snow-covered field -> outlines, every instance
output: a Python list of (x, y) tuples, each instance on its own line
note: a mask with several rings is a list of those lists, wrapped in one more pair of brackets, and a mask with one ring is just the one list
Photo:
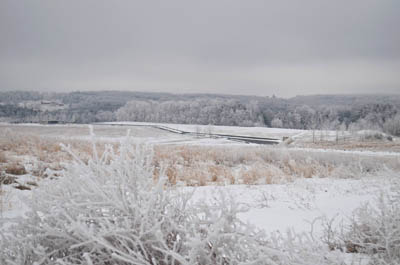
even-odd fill
[(104, 124), (127, 126), (165, 126), (171, 128), (188, 132), (199, 133), (224, 134), (228, 134), (244, 136), (261, 137), (268, 137), (277, 138), (290, 137), (298, 135), (305, 132), (304, 130), (288, 129), (277, 128), (255, 127), (224, 126), (204, 125), (178, 124), (152, 123), (140, 122), (109, 122)]
[[(283, 143), (277, 146), (263, 146), (234, 142), (224, 139), (201, 138), (190, 135), (181, 135), (158, 129), (147, 123), (119, 123), (93, 125), (93, 132), (100, 143), (122, 144), (129, 128), (131, 140), (136, 143), (149, 144), (157, 147), (155, 156), (159, 155), (160, 164), (174, 163), (173, 174), (166, 170), (168, 180), (175, 185), (171, 192), (193, 192), (193, 201), (207, 202), (212, 207), (214, 198), (223, 192), (247, 210), (239, 213), (238, 218), (242, 221), (263, 230), (267, 233), (284, 233), (289, 230), (312, 235), (317, 241), (324, 237), (328, 222), (334, 220), (333, 226), (338, 229), (350, 224), (353, 211), (367, 203), (375, 201), (381, 194), (388, 194), (399, 178), (400, 153), (393, 151), (355, 150), (317, 149), (299, 145), (292, 146)], [(3, 181), (10, 176), (16, 179), (16, 183), (0, 185), (0, 230), (6, 232), (14, 221), (20, 219), (30, 210), (30, 199), (37, 190), (43, 189), (43, 185), (51, 185), (64, 176), (65, 164), (71, 164), (70, 160), (64, 160), (65, 156), (60, 156), (57, 169), (47, 166), (42, 175), (36, 176), (29, 170), (44, 160), (40, 155), (50, 159), (49, 165), (55, 162), (49, 158), (59, 155), (62, 150), (54, 149), (44, 149), (39, 154), (20, 151), (18, 146), (13, 146), (10, 142), (21, 143), (33, 135), (39, 137), (41, 143), (46, 145), (46, 139), (50, 139), (52, 144), (78, 140), (78, 147), (92, 139), (87, 125), (35, 125), (31, 124), (19, 125), (0, 124), (1, 146), (4, 158), (0, 162)], [(243, 128), (237, 127), (164, 124), (170, 128), (191, 132), (233, 134), (245, 136), (282, 138), (289, 137), (295, 142), (299, 139), (310, 139), (313, 133), (309, 131), (267, 128)], [(7, 172), (8, 159), (14, 163), (25, 164), (26, 173), (15, 176)], [(186, 182), (181, 179), (183, 174), (192, 174), (199, 178), (200, 171), (206, 179), (202, 182)], [(201, 171), (205, 166), (223, 175), (208, 179), (210, 171)], [(354, 253), (345, 259), (348, 264), (355, 264), (355, 258), (360, 259), (359, 255)], [(255, 179), (250, 182), (244, 178), (249, 171)], [(228, 181), (222, 177), (227, 177), (232, 172), (236, 174)], [(336, 133), (324, 133), (334, 139)], [(191, 161), (190, 155), (197, 155), (197, 160)], [(198, 149), (192, 149), (187, 146), (203, 146)], [(269, 180), (265, 182), (263, 174), (268, 174)], [(216, 156), (215, 161), (207, 159), (211, 156)], [(275, 172), (281, 177), (269, 176)], [(376, 167), (369, 162), (376, 160)], [(18, 185), (27, 189), (15, 189)], [(194, 167), (197, 171), (187, 171)], [(347, 154), (348, 159), (340, 157)], [(206, 152), (204, 157), (199, 153)], [(359, 172), (354, 172), (359, 166)], [(96, 155), (89, 151), (89, 155)], [(275, 153), (279, 158), (273, 157)], [(232, 160), (230, 165), (227, 160)]]
[[(391, 179), (384, 176), (377, 176), (364, 179), (331, 179), (327, 178), (321, 179), (299, 179), (291, 183), (270, 185), (233, 185), (225, 187), (215, 187), (205, 186), (196, 188), (195, 197), (197, 199), (206, 200), (216, 194), (222, 189), (229, 192), (237, 201), (244, 204), (249, 207), (249, 211), (240, 215), (241, 219), (269, 232), (285, 232), (289, 229), (293, 229), (298, 232), (310, 232), (312, 221), (323, 218), (329, 219), (336, 218), (344, 221), (351, 216), (353, 211), (358, 207), (372, 200), (382, 192), (386, 190)], [(317, 222), (314, 228), (314, 232), (321, 237), (321, 222)]]
[[(278, 128), (256, 127), (223, 126), (203, 125), (173, 124), (139, 122), (110, 122), (98, 124), (97, 126), (106, 125), (113, 125), (125, 131), (128, 127), (132, 132), (132, 136), (136, 136), (136, 131), (144, 127), (149, 129), (153, 129), (157, 127), (165, 127), (195, 134), (197, 133), (204, 134), (221, 134), (254, 137), (274, 138), (283, 143), (290, 142), (290, 147), (337, 150), (364, 151), (400, 152), (400, 139), (388, 135), (380, 132), (368, 130), (357, 131), (325, 130), (303, 130)], [(233, 145), (232, 141), (225, 141), (225, 139), (218, 139), (195, 137), (184, 134), (179, 137), (174, 137), (170, 133), (165, 135), (167, 138), (154, 138), (148, 140), (154, 143), (164, 143), (164, 144), (181, 142), (185, 144), (203, 145), (206, 144), (223, 144), (227, 143)], [(375, 139), (376, 136), (383, 139)]]
[[(204, 186), (196, 187), (180, 187), (179, 189), (194, 191), (194, 200), (206, 201), (221, 191), (227, 192), (239, 202), (247, 206), (249, 211), (240, 215), (241, 219), (269, 232), (279, 231), (284, 232), (288, 229), (294, 229), (299, 232), (309, 232), (311, 222), (315, 219), (325, 217), (329, 219), (335, 217), (339, 220), (345, 220), (350, 217), (354, 209), (374, 199), (387, 190), (391, 183), (393, 176), (382, 175), (363, 179), (332, 179), (328, 178), (314, 179), (301, 179), (285, 184), (253, 185)], [(27, 207), (26, 202), (29, 198), (32, 191), (15, 189), (8, 185), (3, 185), (3, 193), (7, 196), (3, 202), (1, 217), (3, 222), (9, 218), (17, 218), (25, 213)], [(37, 178), (27, 175), (20, 177), (20, 182), (25, 183), (33, 181), (40, 183)], [(317, 232), (321, 232), (322, 227), (317, 223), (315, 228)]]

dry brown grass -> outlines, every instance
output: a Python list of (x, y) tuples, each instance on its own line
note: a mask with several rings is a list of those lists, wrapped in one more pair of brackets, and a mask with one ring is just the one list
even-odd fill
[(400, 152), (400, 141), (360, 141), (346, 141), (337, 143), (333, 141), (324, 141), (313, 143), (304, 143), (303, 146), (309, 148), (320, 148), (324, 149), (343, 150), (358, 150), (379, 151)]
[(5, 167), (5, 173), (15, 175), (23, 175), (27, 173), (27, 172), (24, 166), (16, 162), (14, 162), (7, 164)]
[[(266, 177), (265, 171), (262, 169), (258, 167), (254, 167), (244, 170), (242, 170), (240, 174), (242, 177), (244, 185), (245, 184), (255, 184), (259, 181)], [(271, 183), (271, 180), (269, 179), (266, 180)]]
[(6, 155), (4, 151), (0, 151), (0, 163), (6, 163), (8, 161)]
[(211, 182), (220, 183), (222, 183), (226, 181), (229, 181), (230, 184), (234, 184), (235, 182), (235, 180), (230, 168), (227, 167), (219, 164), (218, 162), (216, 165), (214, 165), (208, 166), (208, 170), (211, 180)]
[[(28, 172), (35, 176), (42, 177), (47, 177), (46, 170), (59, 171), (63, 169), (62, 163), (70, 161), (73, 159), (68, 153), (62, 150), (61, 143), (70, 147), (79, 158), (85, 163), (93, 156), (93, 146), (89, 141), (72, 139), (60, 139), (49, 137), (44, 137), (28, 134), (23, 134), (13, 131), (8, 128), (0, 127), (0, 163), (7, 162), (11, 165), (7, 165), (7, 173), (12, 174), (22, 174), (20, 163), (14, 162), (10, 163), (10, 161), (16, 160), (13, 158), (9, 159), (8, 156), (17, 157), (30, 157), (36, 160), (32, 169)], [(99, 155), (103, 154), (105, 147), (105, 143), (101, 142), (97, 142), (96, 147)], [(7, 153), (7, 158), (5, 155)]]
[(284, 167), (283, 165), (283, 171), (287, 174), (285, 175), (291, 176), (307, 178), (311, 178), (315, 175), (316, 171), (317, 171), (315, 167), (317, 166), (314, 161), (311, 162), (306, 164), (297, 162), (293, 159), (283, 160)]
[(295, 150), (264, 147), (249, 147), (185, 146), (158, 146), (155, 151), (154, 164), (157, 168), (162, 164), (166, 170), (166, 174), (171, 184), (182, 182), (191, 186), (231, 184), (268, 184), (288, 182), (298, 178), (329, 177), (351, 178), (373, 173), (386, 168), (393, 170), (399, 170), (400, 166), (396, 157), (364, 157), (352, 154), (309, 152)]
[[(82, 140), (60, 139), (48, 137), (43, 137), (27, 134), (19, 134), (18, 132), (14, 132), (9, 129), (0, 128), (0, 150), (4, 152), (8, 151), (18, 156), (29, 155), (37, 158), (43, 162), (50, 163), (70, 160), (70, 156), (62, 150), (60, 143), (64, 143), (66, 145), (70, 145), (72, 149), (76, 151), (79, 157), (87, 159), (92, 156), (92, 145), (87, 141)], [(104, 144), (98, 143), (99, 152), (104, 151)]]
[[(386, 167), (392, 170), (400, 171), (400, 164), (397, 158), (389, 157), (365, 157), (349, 154), (307, 152), (282, 148), (245, 146), (174, 146), (170, 145), (166, 146), (161, 145), (154, 148), (153, 164), (155, 168), (154, 179), (158, 178), (161, 172), (166, 175), (171, 185), (183, 184), (192, 186), (238, 184), (271, 184), (292, 181), (297, 178), (330, 177), (348, 178), (373, 173)], [(10, 163), (9, 155), (22, 156), (26, 155), (36, 158), (37, 162), (28, 173), (41, 177), (47, 177), (47, 169), (54, 171), (59, 171), (63, 169), (63, 162), (72, 161), (72, 157), (61, 149), (60, 141), (69, 146), (85, 164), (93, 155), (92, 142), (81, 140), (69, 140), (20, 134), (0, 131), (0, 149), (8, 154), (6, 160)], [(99, 156), (105, 151), (105, 142), (98, 142), (96, 146)], [(113, 143), (114, 151), (118, 145)], [(13, 167), (17, 167), (14, 162)]]

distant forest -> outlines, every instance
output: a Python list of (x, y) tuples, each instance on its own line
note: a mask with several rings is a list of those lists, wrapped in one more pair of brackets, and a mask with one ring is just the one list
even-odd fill
[[(288, 99), (273, 97), (243, 96), (211, 94), (177, 94), (115, 91), (52, 93), (13, 91), (11, 92), (0, 92), (0, 121), (13, 122), (38, 122), (55, 121), (69, 123), (84, 123), (118, 121), (131, 121), (194, 124), (228, 125), (235, 126), (260, 126), (281, 128), (308, 129), (356, 130), (369, 129), (383, 131), (393, 135), (400, 136), (400, 95), (328, 95), (298, 96)], [(50, 109), (42, 108), (45, 104), (49, 105), (54, 104), (61, 107)]]

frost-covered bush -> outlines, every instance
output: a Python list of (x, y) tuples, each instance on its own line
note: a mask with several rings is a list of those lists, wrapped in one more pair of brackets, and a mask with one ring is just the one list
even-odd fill
[(398, 190), (396, 195), (382, 195), (377, 201), (375, 205), (370, 204), (360, 208), (356, 211), (348, 231), (343, 238), (348, 252), (357, 252), (367, 254), (371, 256), (371, 264), (400, 264), (400, 194)]
[(68, 166), (61, 179), (53, 180), (43, 180), (30, 199), (30, 208), (25, 217), (15, 221), (0, 231), (0, 264), (85, 264), (89, 265), (128, 264), (290, 264), (287, 254), (272, 247), (265, 234), (241, 222), (236, 215), (245, 209), (227, 195), (221, 194), (210, 204), (193, 201), (190, 193), (180, 192), (167, 186), (164, 178), (154, 179), (152, 163), (152, 147), (131, 144), (127, 139), (116, 152), (109, 146), (100, 157), (94, 148), (94, 158), (85, 163), (76, 158), (76, 162)]
[(308, 233), (297, 233), (291, 230), (289, 230), (284, 233), (276, 232), (271, 235), (271, 241), (276, 248), (282, 250), (287, 256), (284, 264), (291, 265), (308, 265), (312, 264), (325, 265), (339, 265), (356, 264), (356, 258), (350, 256), (346, 253), (344, 253), (339, 250), (332, 250), (321, 241), (314, 239), (312, 232)]
[(364, 255), (368, 260), (365, 264), (378, 265), (382, 264), (389, 265), (400, 264), (400, 192), (397, 178), (391, 185), (391, 190), (383, 192), (375, 201), (366, 204), (356, 209), (352, 217), (343, 224), (343, 222), (334, 224), (335, 219), (328, 220), (324, 220), (324, 234), (321, 240), (332, 250), (338, 250), (349, 253), (356, 253)]

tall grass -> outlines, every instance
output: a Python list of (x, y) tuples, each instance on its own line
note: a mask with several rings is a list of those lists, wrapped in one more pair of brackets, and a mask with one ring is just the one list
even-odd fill
[(167, 174), (171, 183), (182, 183), (186, 185), (196, 185), (247, 184), (260, 184), (283, 183), (291, 181), (297, 178), (329, 177), (340, 178), (359, 178), (376, 174), (400, 170), (400, 162), (397, 156), (375, 156), (356, 154), (344, 154), (344, 153), (308, 151), (289, 149), (265, 147), (224, 147), (214, 146), (210, 147), (192, 146), (159, 146), (155, 148), (154, 165), (158, 168), (161, 164), (167, 168)]
[[(155, 146), (152, 164), (155, 168), (153, 179), (159, 178), (160, 169), (164, 167), (169, 184), (195, 186), (237, 184), (246, 184), (250, 185), (263, 184), (284, 183), (292, 181), (298, 178), (332, 177), (337, 178), (358, 178), (390, 171), (396, 172), (400, 170), (400, 158), (395, 156), (377, 156), (346, 153), (307, 151), (280, 147), (230, 146), (182, 146), (172, 145), (164, 146)], [(49, 171), (53, 172), (63, 170), (63, 163), (71, 161), (72, 156), (60, 149), (60, 139), (27, 135), (23, 135), (5, 130), (0, 138), (0, 148), (8, 153), (8, 157), (19, 157), (28, 156), (37, 160), (29, 173), (46, 178)], [(64, 141), (83, 162), (87, 163), (93, 154), (92, 144), (88, 141), (70, 139)], [(106, 144), (111, 144), (116, 153), (119, 143), (113, 142), (96, 142), (96, 148), (99, 154), (104, 153)]]

